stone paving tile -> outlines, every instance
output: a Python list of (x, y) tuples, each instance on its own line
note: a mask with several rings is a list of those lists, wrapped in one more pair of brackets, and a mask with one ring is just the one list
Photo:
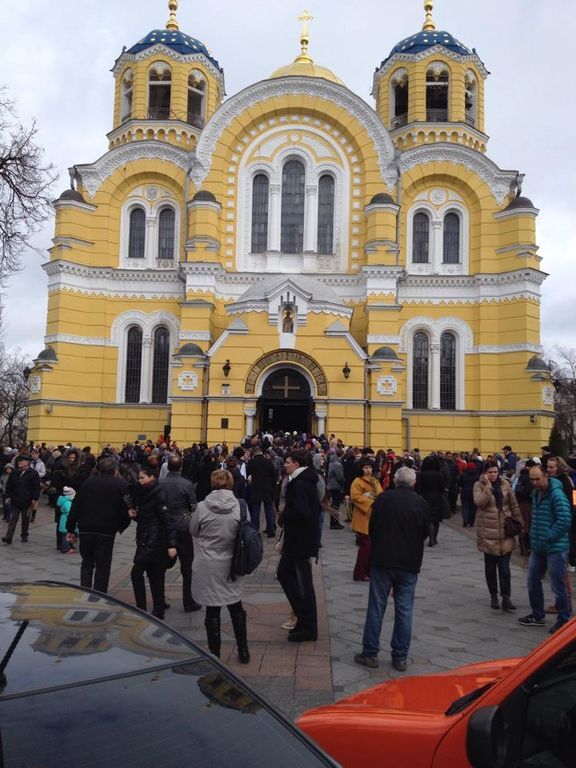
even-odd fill
[[(389, 604), (383, 626), (379, 669), (371, 670), (354, 664), (353, 655), (360, 650), (369, 584), (352, 581), (352, 572), (357, 550), (350, 528), (334, 532), (325, 527), (321, 562), (313, 567), (319, 614), (319, 641), (297, 644), (287, 643), (287, 632), (279, 626), (289, 615), (289, 606), (275, 577), (278, 559), (273, 541), (265, 539), (265, 558), (260, 568), (245, 580), (244, 602), (248, 615), (248, 630), (251, 664), (239, 664), (232, 628), (226, 610), (222, 615), (222, 660), (290, 718), (311, 707), (323, 705), (367, 687), (402, 676), (391, 667), (389, 644), (393, 621), (393, 605)], [(524, 655), (549, 636), (546, 631), (526, 629), (517, 624), (517, 617), (529, 612), (526, 588), (526, 560), (513, 554), (512, 565), (513, 599), (518, 608), (516, 615), (491, 610), (484, 581), (482, 556), (476, 550), (475, 532), (462, 528), (457, 516), (441, 526), (438, 547), (425, 548), (424, 562), (416, 593), (409, 674), (436, 673), (479, 660)], [(3, 546), (0, 557), (0, 580), (48, 578), (79, 583), (79, 555), (64, 556), (55, 551), (53, 511), (41, 506), (27, 546), (15, 539), (10, 547)], [(166, 622), (206, 648), (203, 611), (186, 615), (181, 606), (180, 573), (176, 567), (167, 573), (166, 594), (171, 607), (166, 613)], [(110, 593), (132, 605), (133, 599), (130, 572), (134, 546), (134, 529), (129, 529), (116, 539)]]

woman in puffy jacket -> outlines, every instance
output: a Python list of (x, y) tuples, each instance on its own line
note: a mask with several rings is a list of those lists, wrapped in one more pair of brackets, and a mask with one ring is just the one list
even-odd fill
[(516, 544), (515, 537), (507, 536), (505, 528), (506, 517), (512, 516), (521, 526), (523, 522), (519, 506), (509, 481), (505, 478), (500, 476), (498, 464), (495, 460), (487, 460), (484, 465), (482, 477), (474, 484), (474, 502), (477, 509), (476, 524), (478, 550), (484, 553), (486, 583), (491, 597), (491, 607), (499, 610), (498, 591), (498, 581), (502, 598), (502, 610), (509, 612), (517, 610), (511, 601), (510, 555)]
[(152, 615), (164, 619), (165, 604), (164, 589), (165, 572), (170, 559), (176, 558), (177, 552), (176, 547), (169, 547), (169, 520), (163, 492), (159, 485), (153, 467), (145, 466), (138, 472), (138, 483), (131, 487), (131, 508), (128, 515), (137, 521), (136, 538), (136, 547), (131, 576), (136, 606), (145, 611), (147, 604), (144, 573), (148, 578), (153, 604)]

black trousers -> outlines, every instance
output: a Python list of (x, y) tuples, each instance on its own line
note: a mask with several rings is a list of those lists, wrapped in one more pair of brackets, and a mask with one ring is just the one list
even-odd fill
[(189, 530), (182, 530), (177, 532), (177, 539), (176, 544), (177, 554), (180, 564), (180, 570), (182, 577), (182, 600), (184, 608), (191, 607), (194, 603), (191, 587), (192, 581), (192, 566), (194, 554), (193, 540)]
[(149, 582), (152, 597), (154, 615), (163, 618), (164, 614), (164, 579), (166, 570), (164, 565), (153, 561), (149, 561), (144, 563), (134, 563), (131, 572), (131, 577), (136, 605), (139, 608), (145, 611), (147, 608), (147, 598), (144, 577), (145, 573)]
[(340, 505), (342, 501), (343, 495), (342, 491), (339, 489), (331, 489), (327, 492), (329, 493), (332, 505), (335, 509), (339, 509)]
[[(206, 610), (205, 615), (206, 619), (211, 619), (220, 618), (221, 612), (221, 606), (206, 606)], [(231, 617), (235, 616), (236, 614), (243, 613), (242, 601), (237, 602), (227, 606), (229, 613)]]
[(313, 582), (310, 558), (295, 558), (283, 553), (280, 560), (277, 571), (278, 580), (282, 587), (297, 619), (297, 629), (317, 635), (317, 615), (316, 600)]
[[(499, 591), (502, 596), (510, 597), (511, 593), (510, 554), (499, 556), (491, 555), (484, 553), (485, 569), (485, 577), (488, 588), (491, 595), (497, 595)], [(500, 591), (498, 588), (498, 580), (500, 585)]]
[(10, 517), (8, 527), (6, 533), (6, 538), (12, 541), (20, 516), (21, 518), (21, 536), (22, 540), (27, 540), (29, 530), (30, 514), (29, 509), (20, 508), (12, 504)]
[(86, 533), (80, 532), (79, 547), (82, 560), (80, 580), (81, 586), (94, 589), (103, 593), (107, 593), (108, 589), (115, 536), (102, 534)]

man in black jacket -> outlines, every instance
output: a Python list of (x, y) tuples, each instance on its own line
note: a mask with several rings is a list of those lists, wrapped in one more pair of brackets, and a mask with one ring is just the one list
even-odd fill
[(260, 527), (260, 516), (261, 504), (264, 503), (266, 523), (266, 531), (268, 538), (273, 538), (276, 532), (276, 528), (273, 505), (276, 488), (276, 473), (272, 461), (264, 456), (261, 447), (256, 447), (253, 451), (253, 456), (247, 464), (247, 472), (250, 489), (249, 493), (251, 522), (258, 531)]
[(73, 544), (76, 540), (75, 530), (77, 525), (80, 533), (81, 575), (81, 586), (91, 588), (104, 593), (108, 591), (109, 580), (115, 535), (127, 528), (130, 523), (128, 512), (128, 484), (116, 476), (117, 464), (114, 458), (104, 458), (100, 460), (98, 474), (85, 481), (75, 496), (67, 522), (67, 541)]
[(310, 558), (318, 555), (320, 504), (316, 487), (318, 474), (311, 468), (306, 466), (306, 456), (297, 452), (289, 452), (285, 460), (285, 466), (289, 479), (286, 489), (286, 499), (285, 508), (282, 514), (282, 523), (284, 530), (282, 555), (278, 566), (277, 577), (290, 603), (297, 620), (295, 628), (289, 632), (288, 640), (292, 642), (313, 641), (317, 640), (317, 617), (316, 602)]
[(184, 612), (190, 612), (200, 610), (202, 606), (193, 600), (191, 588), (192, 580), (192, 566), (194, 555), (193, 541), (190, 531), (190, 519), (197, 506), (196, 498), (192, 482), (181, 475), (182, 467), (182, 459), (178, 456), (172, 456), (168, 461), (168, 474), (159, 480), (160, 487), (163, 491), (166, 502), (169, 521), (168, 530), (168, 546), (176, 548), (180, 564), (180, 569), (182, 577), (182, 591)]
[(423, 543), (429, 532), (428, 503), (413, 490), (416, 480), (416, 471), (407, 467), (401, 467), (395, 474), (395, 488), (380, 495), (373, 504), (369, 527), (371, 542), (370, 585), (367, 613), (363, 637), (363, 651), (354, 657), (355, 663), (372, 668), (378, 667), (379, 640), (388, 597), (392, 589), (395, 609), (394, 626), (391, 643), (392, 653), (392, 664), (397, 671), (406, 671), (410, 643), (415, 589), (423, 557)]
[(16, 468), (9, 476), (7, 481), (5, 502), (11, 506), (11, 514), (6, 534), (1, 540), (6, 544), (11, 544), (18, 521), (21, 515), (21, 539), (23, 543), (28, 542), (28, 537), (30, 517), (30, 510), (36, 511), (41, 488), (39, 473), (31, 467), (32, 458), (27, 455), (21, 455), (16, 458), (15, 462)]

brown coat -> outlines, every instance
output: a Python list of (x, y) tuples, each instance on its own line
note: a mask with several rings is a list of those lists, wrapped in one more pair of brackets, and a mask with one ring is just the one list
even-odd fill
[(477, 510), (476, 520), (477, 536), (477, 544), (479, 551), (495, 556), (507, 555), (516, 547), (516, 539), (505, 536), (505, 516), (511, 514), (521, 525), (523, 521), (518, 503), (508, 480), (501, 478), (501, 484), (503, 499), (503, 511), (499, 512), (491, 486), (489, 481), (480, 480), (475, 483), (473, 490), (474, 500)]
[(352, 529), (357, 533), (368, 535), (370, 517), (374, 500), (382, 491), (382, 487), (375, 477), (366, 478), (360, 477), (354, 480), (351, 485), (350, 495), (353, 506)]

